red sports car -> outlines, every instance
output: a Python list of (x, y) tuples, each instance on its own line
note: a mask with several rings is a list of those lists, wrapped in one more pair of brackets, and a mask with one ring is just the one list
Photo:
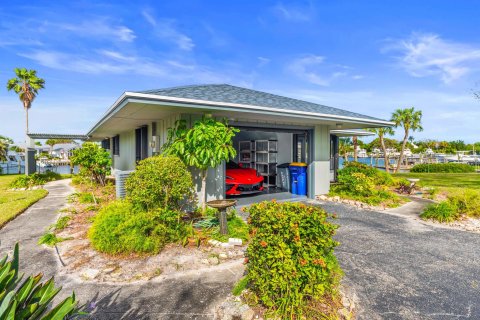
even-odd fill
[(226, 195), (240, 195), (256, 193), (260, 192), (264, 189), (263, 186), (263, 176), (260, 176), (255, 169), (251, 168), (243, 168), (233, 161), (229, 161), (226, 166)]

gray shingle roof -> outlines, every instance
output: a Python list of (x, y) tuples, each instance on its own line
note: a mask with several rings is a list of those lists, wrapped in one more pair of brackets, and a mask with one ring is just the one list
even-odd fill
[(143, 91), (136, 92), (139, 93), (200, 100), (206, 101), (232, 103), (282, 109), (333, 115), (357, 118), (384, 121), (384, 120), (344, 110), (323, 105), (268, 93), (226, 84), (211, 84), (207, 85), (193, 85)]

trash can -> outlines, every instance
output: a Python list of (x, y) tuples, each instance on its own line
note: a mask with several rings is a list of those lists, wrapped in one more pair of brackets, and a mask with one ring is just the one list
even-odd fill
[(307, 195), (307, 165), (308, 164), (304, 163), (292, 162), (289, 167), (291, 176), (291, 193), (298, 195)]
[(291, 188), (290, 183), (290, 176), (289, 169), (290, 163), (282, 163), (284, 164), (277, 165), (278, 182), (278, 186), (282, 189), (290, 192)]

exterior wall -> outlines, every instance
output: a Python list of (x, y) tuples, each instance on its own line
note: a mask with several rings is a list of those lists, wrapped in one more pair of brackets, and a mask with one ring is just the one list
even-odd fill
[(327, 126), (315, 126), (313, 136), (313, 141), (312, 145), (313, 149), (312, 156), (312, 161), (308, 167), (308, 175), (309, 179), (308, 188), (309, 192), (308, 197), (313, 198), (317, 195), (329, 193), (330, 183), (330, 128)]
[(135, 130), (133, 129), (119, 134), (120, 146), (119, 144), (120, 150), (120, 156), (113, 156), (114, 169), (124, 171), (131, 170), (135, 170)]

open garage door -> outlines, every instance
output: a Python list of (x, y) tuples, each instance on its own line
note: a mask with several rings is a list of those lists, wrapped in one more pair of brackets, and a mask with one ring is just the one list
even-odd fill
[(312, 128), (292, 127), (266, 125), (258, 126), (230, 123), (240, 131), (233, 140), (237, 155), (233, 162), (226, 165), (226, 196), (235, 198), (240, 206), (271, 199), (283, 200), (302, 199), (307, 196), (292, 193), (288, 165), (292, 162), (300, 162), (308, 164), (311, 158), (311, 146)]

